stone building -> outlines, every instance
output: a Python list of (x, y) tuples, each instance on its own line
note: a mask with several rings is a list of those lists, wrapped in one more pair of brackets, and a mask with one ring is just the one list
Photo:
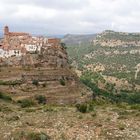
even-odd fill
[(8, 26), (5, 26), (4, 29), (4, 36), (2, 40), (0, 42), (0, 58), (6, 58), (15, 56), (19, 56), (26, 55), (28, 53), (40, 52), (42, 47), (44, 46), (49, 47), (59, 47), (60, 45), (60, 40), (55, 38), (38, 37), (34, 37), (29, 34), (30, 33), (16, 32), (10, 32)]
[[(3, 63), (0, 63), (0, 65), (9, 65), (13, 66), (24, 65), (40, 66), (55, 67), (63, 67), (67, 66), (68, 59), (67, 58), (67, 53), (65, 49), (61, 44), (61, 40), (56, 38), (50, 38), (39, 36), (41, 37), (36, 37), (32, 36), (28, 33), (16, 32), (10, 32), (8, 26), (5, 26), (4, 29), (4, 36), (2, 40), (0, 40), (0, 59), (1, 59)], [(17, 58), (17, 59), (14, 58), (18, 57)]]

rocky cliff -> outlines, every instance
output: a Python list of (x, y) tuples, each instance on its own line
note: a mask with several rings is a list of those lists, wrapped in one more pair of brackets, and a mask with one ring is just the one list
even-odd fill
[(47, 99), (47, 103), (54, 104), (72, 104), (82, 102), (86, 102), (84, 101), (90, 100), (92, 95), (89, 89), (80, 83), (76, 75), (75, 74), (69, 67), (67, 54), (65, 48), (61, 46), (57, 47), (53, 46), (48, 47), (44, 46), (45, 47), (42, 47), (40, 52), (36, 52), (32, 54), (30, 53), (20, 57), (13, 57), (2, 59), (1, 58), (0, 77), (0, 90), (7, 93), (11, 94), (12, 98), (15, 100), (20, 100), (24, 98), (33, 98), (37, 95), (45, 95)]

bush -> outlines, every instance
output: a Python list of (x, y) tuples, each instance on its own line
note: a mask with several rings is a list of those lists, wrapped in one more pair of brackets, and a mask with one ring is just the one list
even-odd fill
[(38, 86), (39, 85), (39, 81), (37, 80), (33, 80), (32, 83), (33, 85)]
[(35, 98), (38, 102), (40, 104), (46, 104), (46, 100), (47, 101), (45, 96), (41, 95), (37, 95)]
[(48, 106), (44, 106), (43, 111), (46, 112), (57, 112), (57, 108), (56, 108), (52, 106), (46, 105)]
[(106, 91), (112, 92), (114, 89), (114, 84), (110, 83), (106, 83), (105, 88), (108, 90)]
[(66, 44), (62, 42), (61, 41), (61, 46), (65, 49), (67, 49)]
[(135, 94), (130, 94), (129, 99), (129, 103), (134, 104), (140, 104), (140, 93), (133, 93)]
[(76, 107), (78, 111), (82, 113), (86, 113), (89, 112), (94, 111), (94, 105), (91, 103), (86, 103), (82, 104), (77, 104)]
[(77, 104), (76, 107), (79, 112), (86, 113), (87, 111), (87, 104)]
[(130, 109), (139, 110), (140, 110), (140, 104), (133, 104), (135, 105), (132, 105), (131, 104)]
[(0, 92), (0, 99), (7, 101), (12, 101), (12, 98), (9, 96), (5, 94)]
[(28, 140), (50, 140), (50, 137), (46, 134), (42, 132), (38, 133), (39, 132), (26, 132), (23, 131), (19, 132), (15, 134), (12, 136), (14, 139), (15, 140), (19, 140), (23, 139)]
[(65, 86), (65, 81), (62, 79), (60, 79), (60, 84), (64, 86)]
[(22, 108), (28, 107), (32, 107), (31, 106), (35, 105), (35, 102), (29, 99), (22, 99), (24, 100), (20, 100), (19, 99), (18, 104), (19, 102)]
[(27, 137), (27, 140), (49, 140), (51, 138), (49, 136), (43, 133), (37, 133), (31, 132), (33, 133), (29, 133)]
[(118, 126), (119, 130), (124, 130), (126, 126), (123, 124), (119, 124)]
[(44, 83), (41, 85), (45, 88), (46, 87), (46, 83)]
[(4, 81), (0, 80), (0, 85), (9, 85), (13, 86), (22, 84), (22, 81), (18, 80), (12, 81)]

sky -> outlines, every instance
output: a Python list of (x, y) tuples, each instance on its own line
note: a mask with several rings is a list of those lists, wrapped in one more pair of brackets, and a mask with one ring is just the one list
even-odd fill
[(126, 32), (140, 32), (140, 0), (0, 0), (0, 33), (2, 33), (4, 25), (8, 25), (11, 31), (29, 32), (33, 34), (44, 34), (48, 35), (59, 34), (92, 34), (104, 31), (105, 30), (110, 30)]

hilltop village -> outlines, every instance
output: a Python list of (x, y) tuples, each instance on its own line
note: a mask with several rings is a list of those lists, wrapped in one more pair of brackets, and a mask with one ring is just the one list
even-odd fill
[[(47, 103), (54, 104), (52, 103), (59, 104), (71, 104), (76, 102), (80, 102), (91, 99), (91, 92), (84, 86), (80, 82), (75, 74), (70, 68), (68, 61), (68, 56), (66, 50), (65, 44), (61, 42), (61, 40), (56, 38), (38, 37), (32, 37), (29, 33), (9, 32), (8, 26), (5, 26), (4, 31), (4, 37), (1, 41), (0, 46), (0, 92), (5, 92), (11, 95), (13, 100), (25, 99), (29, 99), (33, 98), (39, 94), (47, 99)], [(14, 88), (10, 86), (14, 84)], [(85, 95), (81, 95), (81, 91), (83, 94)]]
[(8, 26), (5, 26), (4, 29), (4, 37), (0, 42), (0, 57), (2, 58), (6, 58), (14, 56), (20, 56), (24, 55), (28, 53), (40, 52), (42, 46), (50, 47), (58, 47), (60, 40), (58, 39), (53, 38), (49, 38), (49, 39), (45, 37), (34, 37), (29, 34), (30, 33), (16, 32), (10, 32)]
[(61, 42), (61, 40), (56, 38), (49, 38), (40, 36), (40, 37), (31, 36), (29, 33), (15, 32), (10, 32), (8, 26), (5, 26), (4, 29), (4, 36), (0, 41), (0, 65), (8, 65), (15, 66), (23, 65), (24, 62), (24, 65), (33, 65), (37, 63), (39, 64), (42, 63), (42, 62), (38, 61), (40, 56), (45, 56), (45, 62), (43, 58), (43, 61), (47, 66), (62, 67), (66, 66), (67, 64), (67, 54), (65, 49)]

